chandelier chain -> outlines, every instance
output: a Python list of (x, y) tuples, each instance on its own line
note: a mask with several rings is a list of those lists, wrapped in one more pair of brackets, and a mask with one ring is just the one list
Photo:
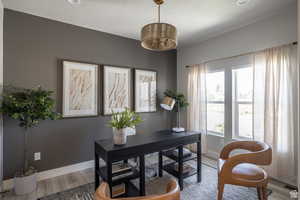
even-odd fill
[(158, 6), (158, 22), (159, 24), (161, 20), (160, 19), (160, 3)]

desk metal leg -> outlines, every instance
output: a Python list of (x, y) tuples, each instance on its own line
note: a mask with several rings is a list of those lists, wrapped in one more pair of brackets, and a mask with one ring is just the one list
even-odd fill
[(141, 196), (145, 196), (145, 159), (144, 154), (143, 156), (139, 156), (140, 168), (140, 194)]
[(202, 176), (201, 178), (202, 174), (202, 170), (201, 157), (202, 156), (201, 153), (201, 142), (197, 142), (197, 181), (198, 183), (201, 182)]
[(95, 191), (99, 186), (100, 182), (99, 178), (99, 174), (98, 173), (100, 169), (99, 164), (99, 157), (95, 151)]
[(110, 194), (112, 198), (112, 162), (107, 161), (106, 166), (106, 174), (107, 180), (106, 180), (110, 188)]
[(162, 177), (163, 175), (163, 158), (162, 151), (160, 151), (159, 154), (159, 177)]
[(181, 146), (183, 145), (179, 146), (178, 151), (179, 155), (178, 153), (178, 164), (179, 168), (178, 173), (179, 171), (179, 178), (178, 176), (179, 181), (179, 185), (181, 190), (183, 190), (183, 146)]

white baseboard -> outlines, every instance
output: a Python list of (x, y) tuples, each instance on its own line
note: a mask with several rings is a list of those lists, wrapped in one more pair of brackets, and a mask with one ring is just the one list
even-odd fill
[[(52, 178), (63, 175), (75, 172), (80, 171), (94, 167), (94, 160), (90, 160), (90, 161), (83, 162), (72, 165), (66, 166), (59, 168), (38, 172), (37, 177), (38, 181), (44, 180), (47, 179)], [(3, 190), (9, 190), (13, 188), (13, 179), (8, 179), (3, 181)]]

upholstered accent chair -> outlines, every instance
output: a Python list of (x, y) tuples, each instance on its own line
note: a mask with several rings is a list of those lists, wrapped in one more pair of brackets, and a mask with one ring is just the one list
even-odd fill
[[(119, 198), (115, 199), (114, 197), (114, 200), (180, 200), (180, 189), (178, 184), (175, 180), (171, 180), (167, 185), (166, 192), (166, 194), (158, 195), (154, 195), (142, 197), (123, 198)], [(110, 192), (109, 187), (107, 183), (102, 183), (96, 191), (95, 196), (95, 200), (112, 200), (110, 197)]]
[[(218, 161), (218, 200), (222, 200), (224, 188), (225, 184), (238, 185), (238, 186), (253, 187), (257, 188), (259, 200), (267, 200), (267, 192), (268, 176), (265, 170), (257, 165), (263, 166), (270, 165), (272, 161), (272, 150), (270, 146), (266, 144), (261, 142), (251, 141), (236, 141), (238, 142), (233, 142), (225, 146), (221, 152), (220, 157)], [(247, 153), (238, 154), (232, 156), (230, 155), (232, 151), (238, 149), (247, 150)]]

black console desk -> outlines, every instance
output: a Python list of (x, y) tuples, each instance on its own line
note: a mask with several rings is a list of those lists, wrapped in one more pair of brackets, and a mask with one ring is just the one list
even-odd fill
[[(177, 147), (179, 150), (179, 156), (182, 151), (183, 145), (197, 143), (197, 178), (199, 183), (201, 180), (201, 133), (197, 132), (187, 132), (175, 133), (169, 130), (164, 131), (160, 131), (147, 134), (138, 132), (135, 136), (128, 136), (127, 142), (128, 143), (122, 146), (118, 146), (114, 145), (112, 139), (108, 139), (95, 141), (95, 189), (99, 186), (100, 176), (108, 183), (110, 187), (123, 181), (127, 181), (130, 179), (139, 178), (139, 195), (144, 196), (145, 194), (145, 155), (156, 152), (160, 152), (168, 149)], [(139, 157), (139, 168), (136, 173), (131, 175), (131, 177), (123, 178), (123, 180), (113, 180), (112, 171), (112, 163), (124, 160)], [(99, 158), (102, 158), (106, 163), (106, 167), (100, 167)], [(182, 188), (182, 183), (183, 177), (179, 176), (179, 183)], [(182, 167), (179, 167), (179, 172), (182, 171)]]

